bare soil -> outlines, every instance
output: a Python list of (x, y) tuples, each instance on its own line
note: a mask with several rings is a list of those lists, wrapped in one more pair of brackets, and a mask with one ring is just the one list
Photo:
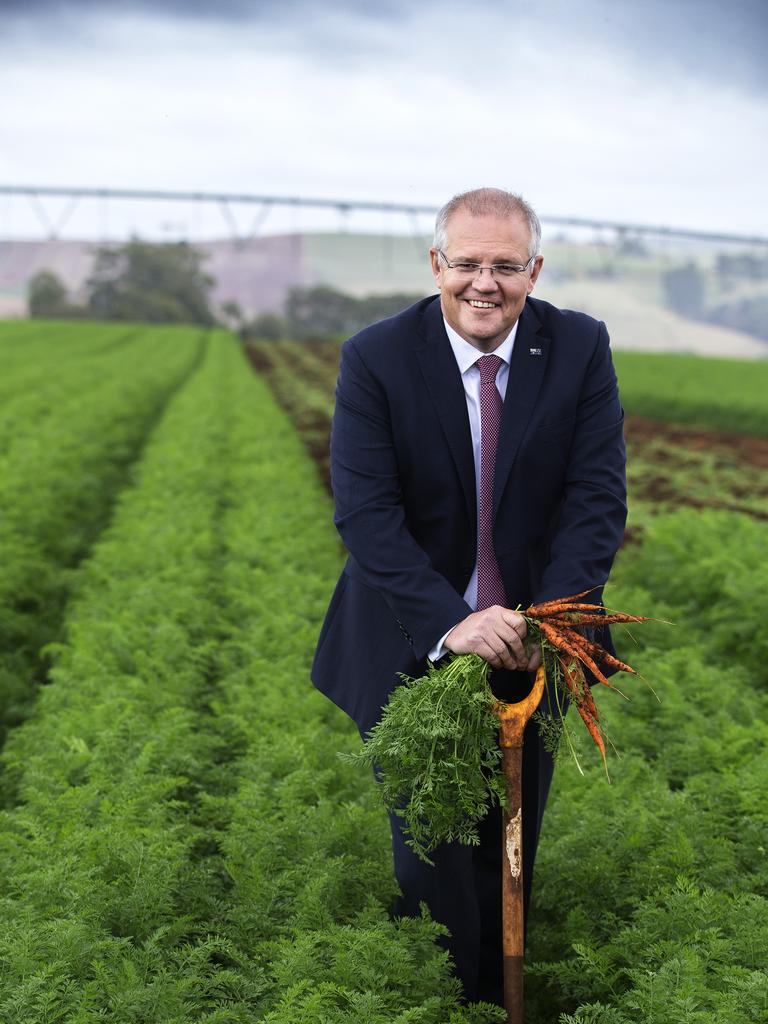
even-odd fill
[[(682, 505), (697, 508), (717, 508), (744, 513), (760, 520), (768, 520), (768, 482), (749, 480), (746, 488), (740, 488), (732, 479), (719, 495), (706, 494), (699, 497), (675, 482), (676, 466), (681, 458), (675, 449), (714, 456), (726, 463), (755, 467), (760, 470), (768, 470), (768, 439), (751, 436), (672, 424), (638, 416), (626, 416), (625, 433), (634, 454), (644, 456), (654, 468), (634, 484), (634, 495), (659, 506)], [(303, 407), (300, 387), (292, 388), (289, 394), (280, 393), (274, 376), (275, 362), (284, 350), (247, 346), (246, 352), (255, 370), (266, 378), (296, 428), (326, 487), (330, 493), (329, 438), (330, 418), (317, 410)], [(324, 369), (314, 368), (312, 384), (332, 389), (338, 358), (338, 348), (325, 342), (315, 344), (309, 342), (304, 345), (321, 361)], [(640, 540), (641, 529), (628, 528), (625, 544)], [(754, 500), (766, 490), (766, 511), (756, 508)], [(310, 373), (309, 368), (296, 366), (298, 378)], [(740, 504), (747, 497), (752, 499), (752, 505)]]
[(700, 452), (717, 453), (760, 468), (768, 469), (768, 439), (743, 434), (722, 432), (698, 428), (675, 425), (637, 416), (627, 416), (625, 422), (625, 432), (628, 440), (635, 446), (646, 446), (660, 441)]

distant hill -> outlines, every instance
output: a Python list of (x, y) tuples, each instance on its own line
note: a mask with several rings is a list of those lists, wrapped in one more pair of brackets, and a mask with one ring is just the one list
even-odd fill
[[(262, 311), (280, 312), (289, 287), (325, 284), (352, 295), (404, 292), (427, 295), (436, 291), (428, 262), (429, 239), (425, 237), (340, 233), (268, 235), (246, 240), (218, 240), (195, 243), (195, 248), (207, 255), (206, 270), (216, 281), (213, 297), (216, 304), (235, 300), (248, 318)], [(553, 239), (544, 246), (545, 264), (535, 294), (562, 307), (581, 309), (607, 321), (614, 347), (757, 358), (768, 357), (768, 344), (741, 332), (688, 319), (664, 308), (660, 280), (670, 258), (658, 252), (625, 257), (606, 245), (584, 245)], [(81, 299), (99, 242), (65, 241), (0, 241), (0, 317), (26, 316), (26, 292), (29, 279), (41, 269), (50, 269), (60, 277), (75, 300)]]
[[(414, 238), (349, 234), (291, 234), (261, 237), (242, 241), (220, 240), (194, 243), (196, 249), (208, 256), (204, 269), (217, 281), (213, 294), (214, 302), (236, 301), (248, 317), (264, 311), (280, 312), (289, 287), (326, 284), (355, 295), (404, 291), (428, 294), (435, 289), (427, 261), (428, 241), (417, 242)], [(75, 300), (81, 299), (99, 242), (52, 240), (48, 241), (0, 241), (0, 316), (25, 316), (28, 281), (41, 269), (51, 270), (62, 280)]]

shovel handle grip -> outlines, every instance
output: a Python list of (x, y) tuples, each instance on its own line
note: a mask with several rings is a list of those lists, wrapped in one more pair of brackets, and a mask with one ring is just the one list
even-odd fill
[(522, 746), (523, 734), (526, 724), (539, 705), (543, 694), (546, 678), (544, 666), (538, 668), (533, 686), (528, 696), (519, 702), (509, 703), (497, 700), (494, 705), (494, 711), (500, 722), (500, 747), (505, 748)]

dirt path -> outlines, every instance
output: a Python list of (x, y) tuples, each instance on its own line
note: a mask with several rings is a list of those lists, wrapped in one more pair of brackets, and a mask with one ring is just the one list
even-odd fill
[(625, 431), (627, 438), (633, 445), (645, 447), (657, 442), (661, 442), (690, 449), (694, 451), (721, 454), (762, 469), (768, 469), (768, 439), (741, 434), (715, 431), (699, 428), (680, 426), (637, 416), (626, 416)]
[[(716, 508), (742, 513), (761, 520), (768, 520), (768, 439), (666, 423), (639, 416), (627, 416), (625, 431), (630, 451), (629, 470), (632, 499), (651, 503), (660, 509), (684, 505), (696, 508)], [(261, 345), (248, 347), (246, 351), (255, 370), (265, 376), (278, 400), (288, 414), (315, 464), (326, 487), (330, 493), (329, 439), (332, 392), (337, 370), (338, 349), (334, 346), (307, 343), (304, 347), (316, 357), (310, 362), (299, 359), (293, 347)], [(311, 399), (311, 391), (328, 391), (328, 403), (319, 408)], [(309, 384), (307, 393), (295, 386), (302, 378)]]

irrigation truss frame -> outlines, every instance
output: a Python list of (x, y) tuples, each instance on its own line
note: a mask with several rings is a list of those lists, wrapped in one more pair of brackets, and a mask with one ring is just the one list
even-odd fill
[[(83, 200), (126, 200), (210, 203), (218, 206), (233, 238), (254, 237), (269, 211), (276, 207), (336, 210), (342, 216), (354, 211), (402, 214), (414, 220), (420, 215), (437, 213), (437, 207), (428, 205), (351, 199), (337, 199), (221, 192), (23, 185), (0, 185), (0, 195), (27, 197), (49, 239), (57, 239), (77, 206)], [(544, 223), (566, 228), (580, 228), (613, 232), (618, 240), (647, 237), (659, 239), (674, 239), (755, 247), (768, 246), (768, 237), (762, 236), (695, 230), (664, 225), (639, 224), (630, 222), (544, 214), (540, 217)], [(240, 235), (231, 207), (237, 204), (251, 205), (259, 208), (248, 236)], [(69, 203), (55, 220), (49, 216), (43, 200), (54, 197), (69, 199)]]

